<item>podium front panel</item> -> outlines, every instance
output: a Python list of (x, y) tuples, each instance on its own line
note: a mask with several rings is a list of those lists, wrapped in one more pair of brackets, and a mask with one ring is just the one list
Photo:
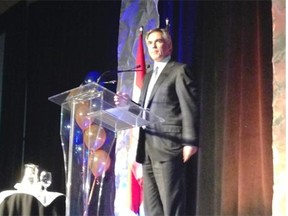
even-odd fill
[(132, 101), (128, 101), (126, 106), (116, 106), (114, 102), (115, 93), (95, 83), (90, 83), (54, 96), (50, 97), (49, 100), (61, 106), (61, 111), (60, 134), (64, 160), (66, 184), (66, 215), (99, 215), (102, 203), (111, 202), (111, 196), (106, 202), (102, 195), (108, 181), (104, 180), (107, 174), (113, 176), (114, 171), (113, 163), (114, 153), (112, 150), (115, 143), (116, 133), (118, 131), (147, 125), (162, 121), (162, 119), (147, 110), (143, 109)]

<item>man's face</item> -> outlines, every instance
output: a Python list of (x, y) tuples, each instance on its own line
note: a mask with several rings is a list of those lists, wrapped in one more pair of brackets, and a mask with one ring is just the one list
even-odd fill
[(147, 46), (149, 54), (152, 59), (152, 60), (157, 62), (160, 61), (171, 54), (172, 46), (172, 44), (168, 44), (164, 39), (163, 40), (162, 33), (158, 32), (152, 32), (148, 37), (146, 41)]

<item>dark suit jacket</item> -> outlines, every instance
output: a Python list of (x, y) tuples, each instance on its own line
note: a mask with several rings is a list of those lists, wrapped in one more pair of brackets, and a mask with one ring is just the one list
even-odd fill
[[(182, 157), (182, 151), (183, 145), (198, 145), (198, 135), (197, 131), (198, 127), (198, 95), (195, 75), (187, 65), (173, 61), (169, 61), (161, 73), (152, 91), (147, 108), (149, 108), (151, 112), (165, 119), (165, 122), (152, 124), (148, 126), (144, 129), (140, 127), (140, 132), (136, 160), (136, 161), (143, 164), (145, 157), (145, 153), (149, 155), (152, 160), (157, 161), (164, 161), (171, 160), (176, 157)], [(141, 94), (139, 103), (143, 106), (148, 86), (152, 74), (151, 72), (146, 74), (143, 87)]]

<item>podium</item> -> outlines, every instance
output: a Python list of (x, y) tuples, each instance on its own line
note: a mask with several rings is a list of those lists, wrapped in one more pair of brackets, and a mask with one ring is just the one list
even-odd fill
[(65, 172), (66, 190), (66, 195), (65, 206), (67, 216), (78, 215), (89, 215), (91, 200), (96, 198), (97, 207), (95, 215), (99, 215), (102, 194), (105, 183), (104, 178), (107, 170), (112, 169), (111, 164), (111, 152), (112, 148), (115, 143), (116, 135), (118, 131), (147, 125), (163, 121), (164, 120), (149, 111), (141, 107), (129, 100), (125, 106), (116, 106), (114, 102), (115, 93), (100, 85), (94, 82), (92, 82), (64, 92), (48, 98), (51, 101), (61, 106), (60, 131), (61, 144), (63, 152)]

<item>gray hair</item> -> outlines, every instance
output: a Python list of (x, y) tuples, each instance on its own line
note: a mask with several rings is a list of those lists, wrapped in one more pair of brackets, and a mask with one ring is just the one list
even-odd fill
[(171, 36), (167, 29), (159, 28), (155, 28), (150, 30), (146, 33), (145, 40), (147, 44), (147, 41), (150, 34), (154, 32), (158, 32), (161, 33), (163, 38), (166, 42), (167, 43), (172, 46), (172, 41)]

